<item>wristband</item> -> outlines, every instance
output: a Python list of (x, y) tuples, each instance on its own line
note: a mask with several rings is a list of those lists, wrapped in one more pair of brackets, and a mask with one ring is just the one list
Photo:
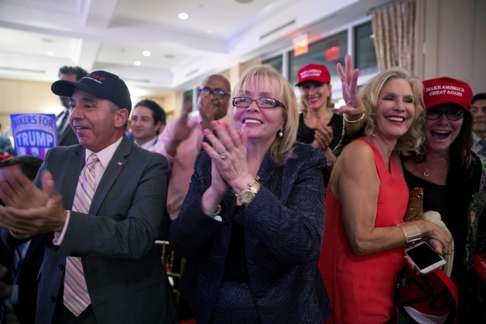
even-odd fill
[(400, 229), (406, 240), (406, 243), (409, 244), (421, 239), (423, 234), (420, 230), (420, 229), (416, 224), (410, 223), (401, 223), (396, 226)]
[(365, 118), (365, 114), (366, 113), (362, 112), (359, 118), (355, 119), (356, 120), (351, 120), (346, 117), (346, 114), (343, 114), (343, 118), (346, 123), (351, 123), (349, 124), (356, 123), (357, 123), (361, 121)]

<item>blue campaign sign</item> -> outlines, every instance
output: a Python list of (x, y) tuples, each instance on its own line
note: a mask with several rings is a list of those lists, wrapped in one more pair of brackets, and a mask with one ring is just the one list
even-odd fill
[(17, 155), (29, 155), (38, 157), (43, 159), (48, 150), (49, 149), (56, 146), (57, 140), (56, 117), (54, 114), (11, 114), (11, 126), (15, 144), (15, 148)]

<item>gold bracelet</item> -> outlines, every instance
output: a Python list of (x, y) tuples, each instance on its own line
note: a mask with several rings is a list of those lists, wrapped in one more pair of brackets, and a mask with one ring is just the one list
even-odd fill
[(347, 118), (345, 113), (343, 114), (343, 118), (346, 123), (351, 123), (349, 124), (356, 123), (357, 123), (361, 121), (365, 118), (365, 114), (366, 113), (362, 112), (359, 118), (354, 120), (351, 120)]
[(253, 200), (260, 189), (259, 177), (256, 177), (253, 182), (247, 185), (247, 189), (239, 193), (235, 192), (237, 206), (241, 206), (250, 204), (252, 200)]
[(423, 235), (423, 234), (420, 230), (420, 229), (416, 224), (410, 223), (404, 222), (406, 223), (397, 224), (397, 226), (401, 231), (405, 238), (407, 244), (409, 244), (421, 239)]

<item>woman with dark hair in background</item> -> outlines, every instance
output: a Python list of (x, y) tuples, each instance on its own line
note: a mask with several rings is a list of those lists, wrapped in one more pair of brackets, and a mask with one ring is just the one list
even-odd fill
[[(459, 289), (459, 323), (486, 322), (485, 310), (486, 304), (479, 306), (477, 293), (480, 286), (472, 267), (472, 255), (479, 249), (486, 249), (484, 228), (479, 228), (480, 214), (484, 202), (476, 201), (474, 210), (469, 209), (473, 200), (481, 200), (477, 192), (485, 190), (481, 181), (484, 171), (480, 160), (472, 151), (472, 118), (470, 107), (472, 91), (468, 84), (463, 81), (447, 77), (441, 77), (424, 81), (424, 98), (426, 113), (425, 129), (426, 141), (422, 153), (404, 161), (405, 175), (409, 188), (419, 187), (423, 188), (423, 207), (425, 211), (433, 210), (439, 212), (442, 220), (450, 231), (454, 240), (454, 258), (451, 277)], [(477, 241), (476, 237), (482, 237), (483, 242)]]

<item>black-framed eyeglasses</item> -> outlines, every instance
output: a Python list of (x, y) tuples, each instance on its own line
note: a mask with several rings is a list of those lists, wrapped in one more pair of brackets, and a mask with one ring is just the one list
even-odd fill
[(454, 108), (438, 109), (432, 109), (426, 112), (426, 119), (429, 120), (436, 120), (440, 119), (443, 114), (449, 121), (457, 121), (463, 118), (464, 114), (463, 110), (460, 108), (452, 107)]
[(220, 88), (211, 88), (204, 86), (206, 87), (198, 87), (197, 89), (198, 95), (203, 94), (209, 95), (210, 94), (221, 98), (229, 94), (228, 93), (228, 92)]
[(247, 108), (253, 103), (251, 102), (256, 102), (256, 103), (259, 108), (266, 109), (271, 109), (279, 107), (285, 108), (285, 105), (283, 103), (276, 99), (267, 97), (262, 97), (254, 99), (250, 97), (234, 97), (232, 101), (232, 105), (237, 108)]

